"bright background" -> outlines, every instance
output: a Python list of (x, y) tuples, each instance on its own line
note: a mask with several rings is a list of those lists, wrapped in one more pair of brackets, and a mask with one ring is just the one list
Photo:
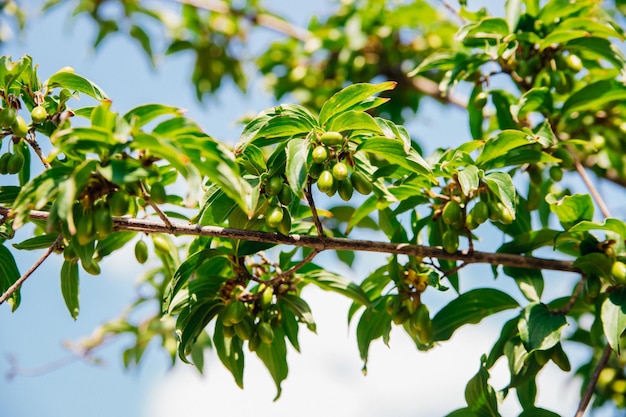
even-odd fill
[[(517, 312), (497, 315), (476, 326), (462, 328), (453, 340), (427, 353), (418, 352), (403, 331), (393, 331), (390, 350), (379, 341), (372, 344), (367, 376), (363, 376), (354, 333), (346, 321), (349, 304), (345, 299), (313, 289), (304, 290), (318, 324), (318, 335), (301, 331), (302, 354), (289, 352), (290, 373), (279, 402), (271, 402), (276, 390), (268, 373), (253, 355), (246, 357), (245, 390), (240, 390), (212, 351), (207, 353), (205, 376), (200, 376), (194, 367), (181, 364), (170, 370), (168, 358), (155, 346), (149, 347), (139, 368), (124, 370), (120, 356), (127, 340), (122, 339), (95, 352), (104, 361), (98, 366), (73, 357), (63, 344), (84, 338), (98, 325), (116, 316), (133, 300), (137, 276), (142, 272), (128, 250), (102, 262), (101, 276), (81, 275), (81, 314), (76, 322), (67, 313), (60, 291), (58, 272), (61, 264), (60, 256), (52, 257), (22, 287), (22, 306), (13, 314), (5, 304), (0, 310), (0, 417), (62, 416), (67, 417), (91, 416), (190, 417), (228, 413), (233, 416), (322, 416), (439, 416), (464, 405), (464, 385), (478, 370), (480, 354), (487, 353), (499, 334), (500, 324)], [(90, 47), (95, 28), (83, 19), (69, 19), (69, 8), (63, 7), (31, 21), (24, 36), (1, 46), (0, 53), (17, 59), (27, 52), (39, 65), (39, 74), (43, 78), (68, 65), (103, 88), (113, 100), (114, 109), (123, 112), (139, 104), (155, 102), (182, 107), (216, 139), (234, 144), (242, 128), (234, 122), (246, 113), (255, 113), (275, 104), (258, 79), (252, 79), (249, 95), (244, 96), (228, 83), (202, 106), (196, 101), (190, 81), (191, 58), (180, 54), (162, 61), (154, 70), (137, 46), (122, 35), (109, 38), (96, 53)], [(464, 112), (445, 108), (425, 99), (420, 115), (407, 125), (423, 145), (426, 155), (438, 146), (456, 146), (468, 137)], [(541, 375), (538, 405), (566, 415), (574, 415), (580, 382), (568, 379), (551, 363)], [(329, 10), (325, 2), (289, 2), (276, 0), (268, 3), (303, 24), (314, 14), (322, 15)], [(342, 269), (331, 255), (324, 255), (316, 261), (357, 281), (365, 277), (381, 257), (360, 256), (353, 271)], [(488, 267), (472, 267), (462, 271), (462, 289), (494, 282)], [(573, 283), (571, 276), (554, 274), (549, 279), (546, 298)], [(424, 296), (433, 313), (453, 295), (429, 291)], [(491, 380), (498, 389), (507, 383), (506, 364), (501, 360)], [(33, 251), (18, 254), (19, 268), (24, 272), (40, 254)], [(512, 394), (502, 409), (503, 416), (517, 415), (520, 409)], [(269, 33), (255, 37), (250, 50), (260, 47), (274, 35)], [(17, 365), (21, 372), (10, 381), (4, 375)], [(486, 246), (497, 247), (503, 238), (496, 233)], [(580, 359), (585, 357), (569, 345), (566, 349)], [(512, 288), (505, 276), (497, 284)], [(29, 4), (32, 14), (37, 5)]]

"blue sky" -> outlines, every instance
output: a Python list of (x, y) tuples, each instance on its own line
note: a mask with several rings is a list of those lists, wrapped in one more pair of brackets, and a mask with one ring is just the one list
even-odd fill
[[(347, 301), (334, 297), (325, 297), (311, 289), (309, 295), (319, 330), (318, 335), (303, 334), (303, 354), (290, 353), (290, 376), (284, 385), (283, 397), (277, 404), (271, 401), (274, 395), (271, 379), (252, 357), (248, 359), (245, 391), (240, 391), (214, 355), (209, 355), (206, 377), (200, 378), (194, 368), (181, 364), (169, 372), (168, 358), (153, 345), (138, 369), (124, 370), (120, 359), (126, 341), (120, 340), (96, 353), (106, 363), (98, 366), (79, 361), (35, 377), (18, 376), (9, 382), (0, 375), (1, 417), (60, 416), (197, 416), (230, 411), (235, 417), (251, 406), (259, 416), (317, 415), (324, 413), (346, 416), (381, 416), (438, 415), (463, 405), (464, 384), (478, 369), (478, 358), (489, 349), (496, 337), (502, 317), (487, 320), (482, 326), (462, 329), (456, 343), (450, 343), (428, 354), (418, 353), (402, 332), (393, 332), (391, 350), (380, 343), (374, 344), (368, 376), (363, 378), (355, 340), (346, 324)], [(96, 53), (89, 48), (94, 28), (83, 20), (70, 20), (64, 7), (32, 21), (22, 39), (3, 45), (1, 53), (17, 58), (27, 52), (39, 65), (39, 74), (44, 78), (64, 66), (70, 66), (102, 87), (112, 99), (116, 110), (123, 112), (139, 104), (158, 102), (181, 107), (214, 137), (233, 144), (242, 128), (234, 123), (242, 114), (258, 112), (274, 104), (257, 79), (253, 81), (250, 94), (246, 97), (228, 85), (202, 106), (196, 101), (189, 79), (191, 60), (183, 55), (167, 58), (155, 71), (136, 46), (124, 37), (111, 37)], [(34, 370), (69, 356), (63, 341), (75, 341), (89, 334), (96, 326), (117, 315), (134, 298), (136, 281), (141, 270), (126, 253), (104, 262), (102, 275), (95, 277), (84, 274), (81, 281), (81, 314), (76, 322), (67, 313), (59, 288), (60, 257), (53, 257), (25, 283), (22, 292), (22, 306), (12, 315), (6, 305), (0, 308), (0, 374), (9, 370), (8, 355), (13, 355), (24, 372)], [(426, 103), (424, 112), (410, 124), (421, 138), (438, 138), (423, 142), (427, 152), (444, 143), (455, 145), (467, 137), (466, 120), (461, 112)], [(548, 408), (572, 414), (573, 399), (562, 391), (566, 382), (553, 368), (546, 371), (549, 387), (539, 396)], [(323, 12), (326, 6), (317, 2), (298, 2), (298, 7), (289, 6), (288, 12), (302, 21), (317, 11)], [(467, 268), (467, 288), (492, 278), (487, 268)], [(373, 265), (362, 261), (354, 271), (341, 270), (356, 281)], [(23, 271), (37, 258), (37, 253), (24, 252), (17, 257)], [(448, 295), (426, 294), (434, 305), (441, 304)], [(507, 382), (501, 365), (493, 378), (502, 385)], [(330, 256), (320, 258), (332, 268), (339, 268)], [(579, 386), (569, 381), (568, 392), (576, 394)], [(507, 406), (511, 413), (518, 408), (513, 404)]]

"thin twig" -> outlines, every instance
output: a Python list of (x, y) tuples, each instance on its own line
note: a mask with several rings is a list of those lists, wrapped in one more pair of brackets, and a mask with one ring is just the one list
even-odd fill
[(35, 153), (39, 158), (46, 169), (49, 169), (51, 166), (44, 155), (40, 146), (36, 140), (35, 136), (34, 131), (30, 130), (24, 139), (31, 147)]
[(304, 266), (311, 262), (322, 250), (320, 249), (315, 249), (311, 252), (298, 263), (287, 270), (277, 275), (272, 281), (278, 281), (284, 278), (288, 277)]
[[(605, 367), (612, 352), (611, 346), (607, 344), (599, 361), (589, 381), (581, 398), (577, 412), (575, 417), (582, 417), (591, 399), (595, 390), (600, 372)], [(585, 167), (581, 164), (580, 160), (571, 147), (566, 146), (566, 149), (573, 158), (576, 170), (605, 218), (611, 217), (610, 212), (603, 198), (587, 174)]]
[(140, 186), (143, 196), (144, 200), (153, 208), (156, 213), (166, 226), (167, 225), (171, 230), (173, 226), (170, 220), (167, 215), (163, 212), (157, 204), (152, 201), (150, 196), (147, 191), (144, 184), (140, 182)]
[(4, 303), (9, 297), (19, 289), (25, 280), (29, 278), (32, 273), (48, 258), (48, 256), (58, 248), (62, 240), (62, 235), (59, 235), (53, 243), (35, 263), (19, 278), (7, 289), (5, 293), (0, 296), (0, 304)]
[[(541, 258), (517, 254), (495, 253), (476, 251), (472, 253), (465, 251), (449, 253), (440, 247), (433, 247), (406, 243), (388, 242), (354, 239), (319, 236), (311, 236), (294, 234), (286, 236), (279, 233), (237, 229), (212, 226), (204, 226), (173, 223), (171, 228), (161, 222), (143, 219), (136, 219), (125, 217), (113, 217), (114, 230), (120, 230), (141, 232), (149, 234), (154, 233), (161, 233), (196, 236), (204, 236), (229, 239), (236, 239), (311, 248), (321, 250), (339, 250), (396, 254), (425, 258), (425, 257), (461, 261), (470, 264), (485, 263), (483, 264), (510, 266), (522, 268), (551, 270), (582, 273), (571, 261)], [(33, 210), (29, 212), (30, 219), (45, 221), (50, 217), (48, 212)], [(10, 209), (0, 206), (0, 216), (9, 213)]]
[(310, 39), (312, 35), (307, 29), (295, 26), (280, 18), (267, 13), (247, 14), (236, 13), (238, 12), (232, 9), (228, 3), (216, 0), (172, 0), (179, 3), (189, 5), (201, 9), (223, 14), (235, 14), (248, 20), (251, 24), (255, 24), (304, 42)]
[(611, 217), (610, 212), (604, 200), (591, 180), (576, 154), (568, 147), (568, 151), (574, 160), (575, 167), (582, 180), (597, 204), (604, 217), (607, 218)]
[(317, 212), (314, 200), (312, 194), (312, 184), (313, 183), (309, 182), (304, 192), (307, 201), (310, 207), (312, 213), (313, 219), (317, 232), (318, 236), (324, 237), (324, 233), (322, 225)]
[(465, 267), (470, 263), (467, 262), (463, 262), (451, 269), (447, 270), (440, 270), (444, 275), (444, 276), (448, 277), (456, 273), (460, 270)]
[(610, 345), (607, 345), (604, 350), (602, 355), (586, 387), (581, 399), (579, 406), (575, 415), (575, 417), (582, 417), (593, 395), (600, 373), (607, 363), (613, 351)]
[(578, 282), (571, 296), (566, 305), (562, 308), (557, 310), (553, 310), (552, 313), (557, 314), (568, 314), (571, 310), (582, 292), (585, 282), (589, 278), (585, 275), (582, 275), (581, 279)]

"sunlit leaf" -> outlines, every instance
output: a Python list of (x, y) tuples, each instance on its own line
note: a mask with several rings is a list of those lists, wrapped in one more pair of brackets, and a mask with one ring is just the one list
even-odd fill
[(285, 337), (281, 327), (274, 328), (274, 338), (271, 344), (263, 343), (257, 348), (256, 353), (270, 373), (275, 383), (277, 390), (275, 401), (280, 397), (282, 391), (281, 384), (288, 374), (288, 367), (286, 355), (287, 355)]
[(61, 269), (61, 288), (63, 297), (67, 308), (72, 318), (76, 320), (79, 313), (79, 280), (78, 265), (77, 263), (65, 260)]
[(518, 323), (519, 332), (526, 349), (529, 353), (535, 350), (546, 350), (557, 344), (560, 340), (562, 330), (567, 324), (564, 314), (559, 314), (549, 311), (546, 305), (537, 303), (531, 304), (524, 309), (521, 320)]
[(98, 100), (104, 100), (108, 99), (107, 95), (99, 86), (87, 79), (77, 74), (66, 71), (61, 71), (52, 75), (45, 83), (48, 88), (58, 88), (56, 87), (65, 88), (82, 93), (92, 97)]
[(293, 139), (288, 142), (286, 151), (287, 153), (286, 170), (285, 172), (291, 189), (297, 197), (302, 198), (303, 196), (303, 192), (307, 182), (307, 169), (306, 167), (309, 150), (309, 141), (302, 139)]
[(469, 291), (460, 295), (445, 306), (433, 317), (434, 339), (436, 341), (448, 340), (457, 329), (465, 324), (476, 323), (489, 316), (498, 312), (519, 307), (519, 304), (509, 295), (499, 290), (488, 288), (483, 288)]
[(217, 320), (216, 322), (213, 340), (216, 351), (219, 358), (223, 365), (230, 371), (239, 387), (243, 389), (244, 356), (243, 349), (243, 342), (237, 337), (228, 338), (224, 336), (222, 320)]
[(621, 353), (621, 337), (626, 327), (626, 288), (621, 287), (611, 292), (602, 304), (601, 311), (602, 326), (609, 345), (620, 355)]
[(325, 126), (326, 122), (334, 116), (351, 109), (372, 96), (377, 93), (395, 88), (397, 83), (393, 81), (383, 82), (384, 83), (375, 84), (359, 83), (351, 85), (338, 92), (325, 102), (320, 112), (319, 121), (322, 126)]
[(556, 214), (564, 228), (568, 229), (582, 221), (588, 221), (593, 218), (594, 210), (593, 202), (590, 195), (586, 194), (578, 194), (569, 196), (565, 196), (560, 200), (556, 200), (556, 197), (552, 193), (545, 197), (550, 206), (550, 210)]
[[(4, 245), (0, 244), (0, 293), (3, 294), (20, 278), (20, 273), (14, 258), (10, 251)], [(9, 297), (9, 302), (12, 307), (12, 311), (14, 311), (19, 307), (20, 301), (20, 291), (19, 288)]]

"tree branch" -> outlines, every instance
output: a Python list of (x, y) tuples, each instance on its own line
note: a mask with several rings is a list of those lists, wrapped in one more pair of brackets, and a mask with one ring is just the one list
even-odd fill
[[(482, 251), (460, 251), (450, 254), (440, 247), (434, 247), (401, 243), (375, 241), (343, 238), (295, 235), (286, 236), (278, 233), (236, 229), (213, 226), (206, 226), (172, 223), (172, 227), (158, 221), (120, 217), (113, 217), (114, 230), (118, 231), (122, 230), (149, 233), (161, 233), (181, 235), (205, 236), (229, 239), (234, 239), (314, 248), (320, 251), (327, 250), (340, 250), (384, 253), (462, 261), (468, 264), (480, 263), (494, 265), (512, 266), (521, 268), (550, 270), (572, 272), (581, 272), (571, 261), (541, 258), (515, 254), (480, 252)], [(29, 214), (31, 219), (44, 221), (48, 220), (49, 212), (32, 210)], [(0, 215), (7, 215), (11, 210), (0, 206)]]
[[(59, 235), (49, 248), (46, 251), (30, 268), (7, 289), (5, 293), (0, 296), (0, 304), (4, 303), (9, 297), (19, 289), (25, 280), (29, 278), (32, 274), (47, 258), (52, 252), (58, 248), (62, 240), (62, 235)], [(6, 214), (2, 212), (2, 208), (0, 208), (0, 214)]]
[(593, 395), (600, 373), (607, 363), (613, 351), (610, 345), (607, 344), (599, 361), (586, 387), (581, 399), (579, 406), (575, 415), (575, 417), (582, 417)]
[(223, 1), (217, 0), (172, 0), (175, 2), (188, 5), (196, 8), (223, 14), (237, 14), (252, 23), (286, 35), (300, 41), (305, 42), (311, 38), (312, 34), (306, 29), (295, 26), (284, 20), (268, 13), (258, 13), (254, 14), (250, 13), (243, 14), (238, 12), (237, 10), (233, 10), (229, 4)]

